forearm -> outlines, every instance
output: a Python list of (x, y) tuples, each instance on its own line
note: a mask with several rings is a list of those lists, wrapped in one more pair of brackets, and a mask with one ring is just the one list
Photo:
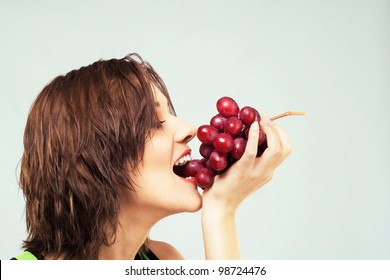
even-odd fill
[(202, 225), (206, 259), (240, 259), (240, 255), (237, 237), (235, 221), (235, 214), (238, 207), (247, 197), (271, 180), (275, 170), (291, 152), (291, 146), (287, 135), (284, 130), (272, 124), (268, 116), (264, 115), (260, 124), (262, 129), (266, 135), (268, 147), (260, 157), (257, 157), (259, 132), (259, 126), (256, 121), (251, 125), (245, 151), (241, 158), (233, 164), (231, 168), (222, 174), (216, 176), (212, 187), (204, 190), (203, 195)]
[(204, 207), (202, 211), (202, 226), (206, 260), (207, 259), (240, 259), (240, 255), (236, 230), (235, 217), (235, 210), (220, 209), (217, 207)]

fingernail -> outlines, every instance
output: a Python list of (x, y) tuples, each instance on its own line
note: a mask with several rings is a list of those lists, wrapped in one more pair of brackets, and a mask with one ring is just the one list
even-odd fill
[(254, 129), (257, 130), (259, 129), (259, 123), (256, 121), (252, 123), (251, 128), (253, 131)]

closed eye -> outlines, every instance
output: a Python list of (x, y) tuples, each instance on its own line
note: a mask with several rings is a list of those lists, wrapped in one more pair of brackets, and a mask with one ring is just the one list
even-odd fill
[(159, 129), (163, 128), (163, 124), (167, 121), (164, 120), (162, 121), (156, 122), (155, 127), (155, 129)]

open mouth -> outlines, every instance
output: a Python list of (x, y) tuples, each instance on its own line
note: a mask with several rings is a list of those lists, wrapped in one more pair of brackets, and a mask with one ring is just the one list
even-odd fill
[(183, 153), (183, 154), (180, 159), (176, 161), (173, 168), (174, 173), (178, 176), (186, 180), (187, 182), (196, 183), (196, 179), (195, 178), (200, 170), (204, 169), (208, 165), (204, 161), (197, 159), (192, 160), (190, 154), (190, 149), (187, 153)]
[(185, 167), (187, 163), (191, 161), (192, 160), (191, 157), (190, 152), (191, 154), (191, 150), (186, 150), (182, 155), (174, 164), (173, 168), (173, 172), (180, 177), (185, 178), (192, 177), (185, 171), (187, 171)]

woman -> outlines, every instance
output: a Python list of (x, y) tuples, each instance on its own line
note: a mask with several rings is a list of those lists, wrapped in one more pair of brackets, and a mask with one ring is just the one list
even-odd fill
[(176, 116), (165, 85), (153, 68), (134, 53), (122, 59), (102, 60), (54, 79), (39, 94), (30, 111), (24, 135), (24, 152), (21, 164), (20, 184), (26, 200), (26, 216), (28, 236), (23, 245), (26, 253), (40, 259), (183, 259), (182, 255), (170, 244), (148, 239), (148, 233), (157, 222), (167, 216), (182, 212), (195, 212), (202, 208), (202, 226), (206, 259), (239, 259), (240, 255), (236, 236), (235, 213), (238, 206), (246, 197), (271, 180), (274, 170), (290, 154), (291, 148), (285, 131), (271, 123), (265, 114), (260, 124), (267, 136), (268, 148), (261, 157), (256, 158), (259, 125), (256, 121), (251, 127), (246, 150), (241, 159), (222, 175), (216, 176), (213, 186), (200, 194), (193, 179), (180, 177), (174, 173), (173, 166), (182, 158), (187, 159), (191, 151), (187, 146), (196, 133), (196, 129)]

